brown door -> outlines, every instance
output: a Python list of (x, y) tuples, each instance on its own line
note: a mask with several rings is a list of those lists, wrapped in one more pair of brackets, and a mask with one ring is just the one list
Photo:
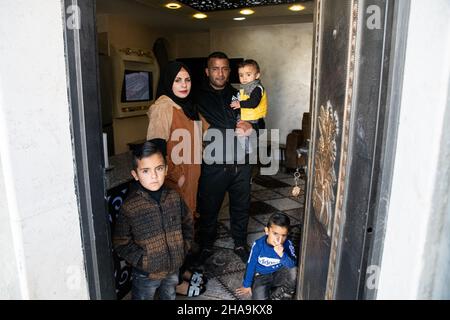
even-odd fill
[(384, 129), (389, 111), (386, 103), (389, 79), (393, 13), (396, 6), (395, 1), (317, 0), (315, 13), (314, 62), (312, 85), (312, 101), (311, 105), (312, 131), (309, 153), (305, 215), (299, 276), (298, 299), (358, 299), (367, 297), (367, 291), (366, 280), (371, 274), (367, 272), (370, 263), (375, 262), (373, 234), (384, 230), (376, 230), (377, 214), (377, 205), (380, 198), (381, 166), (386, 138)]

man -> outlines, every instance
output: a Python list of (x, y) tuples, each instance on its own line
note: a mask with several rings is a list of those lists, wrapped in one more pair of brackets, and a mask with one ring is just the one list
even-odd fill
[[(220, 139), (211, 139), (209, 147), (214, 144), (215, 148), (214, 152), (209, 153), (206, 145), (199, 183), (198, 198), (198, 211), (200, 215), (199, 224), (200, 262), (202, 263), (213, 254), (213, 245), (217, 232), (216, 227), (218, 215), (224, 199), (225, 193), (228, 192), (230, 205), (230, 221), (231, 233), (234, 240), (234, 251), (246, 264), (249, 253), (247, 242), (247, 227), (249, 218), (251, 166), (248, 162), (248, 156), (237, 147), (237, 136), (248, 136), (252, 130), (252, 126), (249, 122), (238, 121), (239, 110), (233, 110), (230, 106), (233, 97), (238, 93), (228, 82), (230, 74), (229, 58), (222, 52), (214, 52), (208, 58), (208, 64), (205, 71), (208, 78), (200, 87), (196, 95), (196, 101), (200, 113), (206, 120), (210, 126), (206, 134), (213, 133), (222, 135), (223, 143), (217, 143)], [(233, 148), (229, 148), (231, 144)]]

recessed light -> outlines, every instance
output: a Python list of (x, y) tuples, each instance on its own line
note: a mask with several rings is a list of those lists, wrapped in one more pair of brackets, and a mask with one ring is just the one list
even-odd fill
[(250, 9), (244, 9), (239, 12), (244, 15), (249, 15), (254, 14), (254, 11)]
[(207, 15), (202, 13), (197, 13), (193, 15), (194, 18), (199, 19), (203, 19), (207, 18)]
[(301, 11), (305, 9), (306, 8), (302, 5), (293, 5), (289, 7), (289, 10), (294, 11)]
[(233, 19), (233, 20), (240, 21), (244, 20), (247, 18), (245, 17), (236, 17), (234, 18)]
[(181, 8), (181, 5), (176, 3), (169, 3), (165, 5), (166, 8), (171, 9), (177, 9)]

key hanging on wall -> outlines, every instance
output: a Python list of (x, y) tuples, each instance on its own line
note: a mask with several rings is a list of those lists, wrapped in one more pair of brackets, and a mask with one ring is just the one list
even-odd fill
[(295, 173), (294, 174), (295, 187), (294, 185), (292, 192), (292, 196), (297, 197), (299, 197), (301, 193), (301, 188), (299, 186), (299, 182), (301, 175), (298, 167)]

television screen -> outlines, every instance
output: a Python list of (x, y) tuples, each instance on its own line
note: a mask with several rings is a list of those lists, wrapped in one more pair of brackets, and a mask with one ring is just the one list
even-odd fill
[(125, 72), (122, 87), (122, 96), (121, 98), (122, 102), (133, 102), (146, 101), (153, 100), (153, 94), (152, 90), (153, 86), (153, 77), (152, 72), (146, 71), (139, 71), (125, 70)]

